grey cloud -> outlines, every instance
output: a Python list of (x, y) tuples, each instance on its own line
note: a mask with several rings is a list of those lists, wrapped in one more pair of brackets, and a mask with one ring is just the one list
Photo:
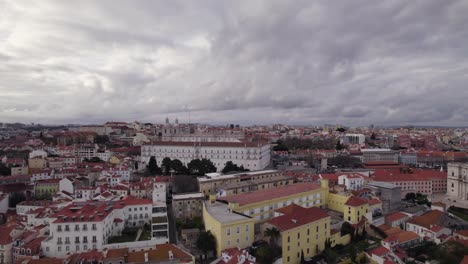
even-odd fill
[(372, 123), (377, 124), (439, 124), (462, 125), (468, 121), (467, 99), (468, 42), (468, 2), (461, 0), (437, 1), (381, 1), (362, 0), (347, 2), (301, 1), (259, 1), (226, 2), (142, 1), (137, 5), (132, 1), (42, 1), (32, 4), (28, 1), (7, 1), (4, 5), (5, 21), (0, 21), (0, 78), (0, 120), (54, 123), (95, 123), (107, 120), (137, 120), (159, 122), (167, 116), (187, 119), (190, 110), (192, 121), (220, 123), (310, 123), (317, 124), (335, 122), (357, 125)]

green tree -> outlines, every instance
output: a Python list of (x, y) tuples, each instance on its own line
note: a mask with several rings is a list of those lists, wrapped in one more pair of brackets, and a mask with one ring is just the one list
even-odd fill
[(162, 161), (161, 166), (162, 171), (164, 174), (165, 175), (169, 175), (171, 170), (171, 159), (169, 157), (165, 157)]
[(188, 173), (191, 175), (195, 175), (202, 176), (205, 174), (201, 174), (202, 170), (202, 164), (200, 159), (193, 159), (187, 165), (188, 169)]
[(266, 230), (264, 232), (264, 236), (269, 237), (270, 243), (270, 245), (272, 245), (276, 243), (278, 238), (280, 237), (280, 233), (279, 230), (274, 227), (270, 228), (266, 228)]
[(197, 248), (203, 252), (206, 260), (208, 252), (214, 251), (216, 248), (216, 240), (212, 233), (209, 231), (201, 231), (196, 242), (196, 244)]
[(337, 141), (336, 146), (336, 150), (342, 150), (346, 147), (339, 141)]
[(210, 173), (218, 171), (217, 170), (217, 169), (213, 162), (211, 160), (203, 158), (201, 161), (201, 165), (203, 173), (204, 176), (206, 173)]
[(148, 171), (152, 174), (156, 174), (160, 173), (161, 169), (158, 167), (157, 162), (155, 156), (151, 156), (149, 162), (147, 166)]
[(245, 169), (243, 166), (243, 165), (239, 167), (238, 165), (233, 163), (232, 161), (228, 161), (222, 171), (222, 173), (235, 172), (239, 172), (248, 171), (248, 169)]
[(259, 248), (258, 248), (255, 253), (256, 259), (257, 257), (257, 262), (261, 264), (270, 264), (274, 262), (274, 253), (271, 247), (267, 246)]
[(341, 231), (341, 236), (343, 236), (347, 234), (350, 234), (351, 236), (351, 240), (354, 241), (356, 231), (354, 227), (348, 222), (344, 222), (341, 227), (340, 233)]
[(7, 176), (11, 175), (11, 169), (2, 163), (0, 161), (0, 175)]
[(342, 127), (340, 127), (335, 130), (342, 133), (346, 132), (346, 129)]
[(189, 171), (188, 170), (184, 165), (179, 159), (175, 159), (171, 161), (171, 165), (170, 166), (172, 171), (176, 174), (185, 174)]

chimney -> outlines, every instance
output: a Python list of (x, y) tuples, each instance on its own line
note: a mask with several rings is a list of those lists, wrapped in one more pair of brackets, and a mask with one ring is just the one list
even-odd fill
[(173, 252), (170, 250), (168, 251), (169, 259), (171, 260), (175, 259), (174, 258)]
[(145, 252), (144, 255), (144, 259), (145, 263), (149, 261), (148, 256), (148, 252)]

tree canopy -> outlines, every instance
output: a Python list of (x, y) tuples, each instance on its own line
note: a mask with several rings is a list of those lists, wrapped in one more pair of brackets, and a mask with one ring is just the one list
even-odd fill
[(191, 175), (203, 176), (207, 173), (216, 172), (217, 170), (212, 161), (208, 159), (202, 158), (204, 159), (195, 159), (193, 160), (187, 165), (188, 169), (188, 173)]
[(155, 156), (151, 156), (149, 162), (147, 166), (148, 171), (152, 174), (157, 174), (161, 173), (161, 169), (158, 167), (157, 162)]
[(216, 249), (216, 240), (212, 233), (209, 231), (203, 231), (201, 232), (200, 232), (199, 236), (196, 242), (196, 244), (197, 248), (203, 252), (205, 256), (206, 256), (208, 252), (213, 251)]
[(235, 172), (240, 172), (249, 171), (249, 170), (244, 168), (242, 164), (240, 167), (236, 164), (235, 165), (232, 161), (228, 161), (222, 171), (222, 173)]

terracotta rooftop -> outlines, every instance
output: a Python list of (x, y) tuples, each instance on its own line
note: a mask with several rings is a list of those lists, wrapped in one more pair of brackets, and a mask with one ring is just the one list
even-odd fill
[(231, 203), (236, 202), (241, 206), (249, 204), (257, 203), (278, 198), (285, 197), (300, 193), (307, 192), (320, 189), (322, 187), (314, 183), (305, 182), (307, 183), (299, 183), (276, 188), (272, 189), (262, 190), (253, 192), (221, 197), (220, 196), (219, 200), (223, 200)]
[(409, 231), (401, 231), (401, 232), (394, 234), (390, 236), (384, 240), (385, 242), (394, 241), (398, 241), (398, 243), (403, 243), (420, 238), (416, 233)]
[(393, 213), (386, 215), (388, 216), (385, 216), (386, 221), (392, 222), (397, 221), (401, 219), (406, 218), (409, 216), (401, 212), (398, 211)]
[(369, 205), (383, 204), (382, 203), (382, 201), (376, 198), (368, 200)]
[(295, 207), (291, 207), (290, 212), (287, 214), (272, 218), (267, 222), (277, 227), (280, 231), (284, 231), (288, 230), (304, 225), (326, 218), (330, 217), (325, 210), (317, 207), (305, 208), (299, 206)]
[(468, 264), (468, 255), (465, 255), (460, 263), (461, 264)]
[(440, 211), (436, 210), (432, 210), (422, 214), (424, 215), (414, 217), (407, 222), (410, 223), (430, 229), (433, 225), (438, 225), (442, 219), (444, 213)]
[(361, 206), (369, 203), (368, 202), (368, 201), (364, 199), (355, 196), (351, 196), (347, 201), (345, 204), (345, 205), (354, 207)]
[(462, 236), (467, 237), (468, 237), (468, 230), (460, 230), (453, 232), (455, 233)]
[(369, 251), (368, 250), (368, 254), (372, 256), (372, 255), (376, 255), (381, 257), (387, 254), (390, 250), (384, 247), (385, 246), (381, 246), (379, 247), (378, 247)]

